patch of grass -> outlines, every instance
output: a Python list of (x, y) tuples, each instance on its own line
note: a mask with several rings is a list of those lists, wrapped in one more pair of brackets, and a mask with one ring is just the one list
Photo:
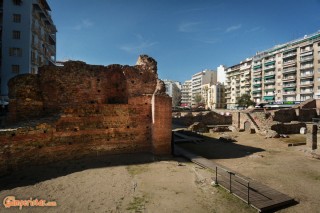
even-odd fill
[(280, 138), (280, 141), (286, 143), (294, 143), (292, 144), (297, 143), (306, 142), (306, 136), (304, 135), (292, 134), (294, 135), (289, 135), (289, 138)]
[(133, 176), (136, 175), (146, 172), (150, 169), (149, 168), (147, 165), (129, 165), (131, 166), (127, 166), (126, 168), (129, 174)]
[(127, 209), (126, 210), (137, 212), (143, 212), (143, 211), (145, 208), (145, 204), (148, 203), (148, 202), (145, 196), (141, 196), (143, 197), (133, 197), (133, 201), (131, 201), (128, 205)]
[[(248, 205), (244, 202), (235, 196), (230, 193), (226, 190), (220, 187), (215, 188), (218, 190), (218, 194), (220, 194), (225, 201), (226, 199), (228, 203), (229, 202), (233, 204), (235, 204), (240, 207), (246, 212), (257, 212), (252, 207)], [(244, 211), (240, 211), (238, 212), (242, 212)]]

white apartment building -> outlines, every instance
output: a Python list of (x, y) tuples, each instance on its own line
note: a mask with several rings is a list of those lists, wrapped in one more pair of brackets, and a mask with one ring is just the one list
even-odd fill
[(190, 80), (188, 80), (184, 82), (181, 87), (181, 106), (184, 107), (191, 107), (192, 103), (192, 89), (191, 91), (192, 81)]
[(193, 75), (191, 81), (191, 103), (195, 108), (196, 104), (195, 97), (203, 94), (203, 85), (208, 84), (210, 85), (218, 83), (217, 82), (217, 71), (210, 70), (206, 69)]
[(163, 80), (163, 81), (165, 84), (166, 89), (166, 93), (171, 97), (172, 97), (172, 105), (173, 107), (178, 106), (180, 106), (181, 96), (181, 83), (177, 81), (167, 80)]
[(31, 73), (36, 74), (39, 66), (46, 65), (54, 65), (56, 60), (56, 28), (51, 18), (51, 9), (46, 0), (0, 0), (0, 31), (1, 41), (0, 45), (1, 49), (0, 70), (1, 80), (0, 90), (2, 98), (7, 98), (8, 92), (7, 84), (10, 79), (18, 74)]

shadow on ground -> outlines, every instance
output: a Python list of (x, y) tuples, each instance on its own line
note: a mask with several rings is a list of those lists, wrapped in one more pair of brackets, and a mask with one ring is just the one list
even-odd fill
[(203, 138), (205, 140), (202, 142), (195, 143), (189, 142), (176, 144), (179, 146), (193, 153), (201, 156), (208, 159), (226, 159), (239, 158), (251, 155), (255, 153), (265, 151), (264, 149), (249, 146), (241, 145), (236, 143), (237, 138), (236, 137), (234, 142), (225, 142), (222, 140), (215, 138), (208, 137), (203, 135), (194, 135), (194, 136)]
[(120, 166), (122, 165), (126, 166), (133, 165), (143, 164), (155, 162), (160, 160), (164, 160), (187, 161), (181, 158), (174, 158), (170, 156), (162, 157), (155, 157), (154, 155), (147, 153), (140, 153), (138, 154), (129, 154), (109, 155), (94, 157), (87, 157), (83, 158), (57, 162), (44, 165), (32, 166), (28, 167), (18, 170), (13, 171), (9, 174), (0, 177), (0, 191), (5, 190), (12, 189), (18, 187), (36, 184), (43, 181), (52, 179), (67, 175), (72, 173), (79, 172), (89, 169)]

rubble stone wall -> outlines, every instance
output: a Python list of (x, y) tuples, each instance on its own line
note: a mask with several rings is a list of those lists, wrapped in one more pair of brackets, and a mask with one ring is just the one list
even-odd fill
[(164, 85), (158, 80), (156, 61), (148, 56), (140, 56), (136, 66), (124, 66), (118, 65), (102, 66), (88, 65), (82, 62), (68, 62), (62, 67), (41, 67), (38, 75), (21, 75), (14, 78), (9, 82), (9, 96), (10, 100), (8, 121), (12, 124), (11, 128), (3, 129), (0, 133), (0, 172), (17, 168), (24, 165), (43, 163), (83, 156), (92, 155), (140, 152), (151, 152), (155, 154), (170, 154), (171, 140), (171, 98), (165, 94)]
[(191, 113), (184, 116), (182, 116), (178, 118), (173, 118), (173, 123), (188, 126), (196, 122), (200, 122), (206, 125), (231, 125), (232, 123), (232, 115), (222, 115), (218, 113), (212, 111), (212, 112), (199, 113), (198, 115), (193, 116)]

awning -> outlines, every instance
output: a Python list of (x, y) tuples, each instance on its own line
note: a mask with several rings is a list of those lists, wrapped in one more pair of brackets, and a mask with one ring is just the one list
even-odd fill
[(295, 91), (297, 89), (292, 87), (291, 87), (287, 87), (282, 89), (285, 91)]
[(267, 100), (274, 100), (274, 96), (264, 96), (264, 98), (262, 99)]
[(265, 89), (265, 91), (274, 91), (276, 89), (274, 88), (272, 89)]
[(270, 65), (274, 65), (275, 63), (275, 61), (271, 61), (264, 64), (266, 66)]
[(266, 76), (265, 75), (264, 79), (271, 79), (275, 78), (275, 75), (273, 73), (272, 75)]
[(257, 78), (252, 79), (254, 80), (261, 80), (263, 78), (261, 77)]
[(262, 65), (256, 65), (258, 66), (254, 66), (253, 69), (258, 69), (262, 67)]

